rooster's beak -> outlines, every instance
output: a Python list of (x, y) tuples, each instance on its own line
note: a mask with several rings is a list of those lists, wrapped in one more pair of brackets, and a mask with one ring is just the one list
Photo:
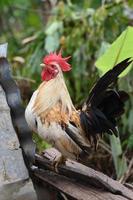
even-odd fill
[(44, 65), (46, 64), (42, 63), (39, 65), (43, 68), (46, 66)]

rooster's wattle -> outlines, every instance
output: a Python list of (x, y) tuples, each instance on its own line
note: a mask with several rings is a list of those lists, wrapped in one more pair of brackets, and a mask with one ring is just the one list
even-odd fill
[(104, 133), (114, 134), (117, 135), (116, 118), (120, 116), (124, 111), (124, 103), (128, 96), (126, 92), (122, 91), (117, 91), (109, 88), (110, 85), (116, 81), (119, 75), (123, 70), (127, 68), (132, 61), (128, 58), (116, 65), (113, 69), (108, 71), (105, 75), (101, 77), (91, 91), (87, 100), (83, 105), (82, 110), (76, 110), (73, 104), (66, 86), (63, 76), (63, 72), (69, 71), (71, 68), (69, 63), (67, 62), (69, 58), (62, 58), (61, 51), (59, 54), (51, 53), (43, 58), (43, 69), (41, 75), (43, 81), (38, 88), (33, 94), (25, 112), (26, 119), (31, 129), (38, 133), (41, 137), (60, 151), (63, 157), (67, 157), (73, 159), (78, 159), (81, 155), (85, 154), (89, 154), (92, 144), (95, 148), (98, 140), (98, 136)]

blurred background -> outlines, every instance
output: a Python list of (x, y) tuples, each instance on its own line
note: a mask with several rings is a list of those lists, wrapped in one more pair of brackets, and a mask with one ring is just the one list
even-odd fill
[[(63, 55), (65, 56), (72, 55), (71, 59), (72, 71), (65, 74), (66, 83), (69, 89), (70, 94), (76, 107), (80, 107), (85, 98), (87, 97), (91, 88), (99, 76), (99, 74), (95, 66), (95, 62), (108, 48), (113, 41), (126, 29), (128, 25), (133, 26), (133, 0), (78, 0), (22, 0), (0, 0), (0, 43), (8, 42), (8, 58), (11, 65), (14, 78), (17, 82), (20, 88), (24, 105), (26, 105), (30, 98), (33, 92), (37, 87), (41, 81), (40, 74), (41, 70), (40, 65), (43, 56), (52, 51), (63, 49)], [(128, 75), (118, 81), (117, 87), (127, 90), (131, 98), (126, 105), (126, 111), (122, 118), (119, 121), (119, 126), (120, 138), (113, 140), (108, 137), (103, 138), (100, 142), (97, 152), (93, 152), (90, 156), (88, 165), (107, 174), (112, 177), (118, 179), (123, 183), (127, 181), (133, 184), (133, 99), (133, 68)], [(33, 137), (37, 144), (37, 148), (40, 153), (43, 149), (50, 146), (35, 135), (34, 133)]]

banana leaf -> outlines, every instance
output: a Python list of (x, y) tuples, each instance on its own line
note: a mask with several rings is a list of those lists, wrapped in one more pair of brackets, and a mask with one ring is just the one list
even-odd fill
[[(133, 27), (129, 26), (125, 31), (123, 31), (121, 35), (117, 38), (103, 55), (97, 60), (95, 64), (97, 68), (103, 76), (104, 72), (105, 73), (114, 66), (118, 63), (125, 59), (129, 57), (133, 57)], [(121, 77), (124, 76), (130, 71), (132, 63), (121, 75)]]

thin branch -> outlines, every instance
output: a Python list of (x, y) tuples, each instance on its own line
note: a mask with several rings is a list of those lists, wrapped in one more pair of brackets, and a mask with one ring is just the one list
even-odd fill
[(36, 83), (36, 81), (32, 79), (20, 76), (13, 76), (14, 79), (18, 80), (22, 80), (27, 81), (32, 83)]
[(111, 156), (112, 154), (112, 153), (109, 145), (107, 144), (102, 140), (99, 141), (99, 146), (109, 153)]
[(27, 8), (23, 7), (16, 6), (12, 6), (12, 8), (24, 11), (32, 12), (39, 13), (44, 13), (46, 15), (56, 15), (54, 13), (49, 11), (43, 10), (43, 11), (40, 9)]
[(123, 175), (119, 182), (121, 183), (125, 183), (128, 178), (131, 174), (131, 172), (133, 164), (133, 156), (129, 163), (128, 167), (125, 174)]

